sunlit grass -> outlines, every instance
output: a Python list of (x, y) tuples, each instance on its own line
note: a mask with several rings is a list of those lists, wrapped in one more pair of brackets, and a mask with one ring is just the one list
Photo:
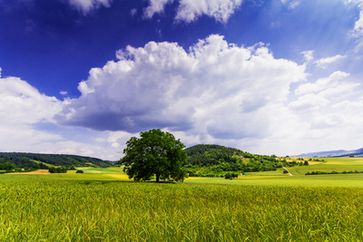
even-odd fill
[(363, 171), (363, 158), (357, 158), (344, 157), (340, 158), (324, 158), (325, 162), (315, 164), (308, 166), (304, 166), (290, 167), (289, 170), (293, 175), (305, 175), (305, 173), (313, 171), (323, 171), (328, 172), (335, 171), (339, 172), (348, 171)]
[[(187, 178), (185, 182), (176, 184), (136, 183), (130, 181), (120, 168), (76, 168), (84, 170), (85, 174), (77, 174), (73, 171), (63, 174), (12, 174), (0, 175), (0, 241), (245, 241), (358, 241), (363, 240), (363, 174), (328, 175), (308, 176), (301, 175), (287, 176), (281, 172), (251, 173), (234, 180), (227, 180), (223, 178)], [(307, 167), (311, 170), (334, 168), (347, 170), (363, 165), (362, 159), (328, 159), (326, 163), (296, 168), (295, 172), (303, 173)]]
[(101, 174), (122, 173), (122, 168), (118, 167), (101, 168), (97, 167), (77, 167), (78, 170), (82, 170), (86, 173), (91, 174)]
[[(232, 181), (220, 179), (225, 184), (192, 184), (203, 179), (189, 179), (185, 184), (171, 184), (137, 183), (105, 179), (93, 180), (87, 175), (77, 177), (75, 173), (64, 179), (66, 175), (47, 176), (31, 175), (17, 176), (1, 175), (0, 180), (0, 241), (57, 241), (61, 240), (80, 241), (110, 240), (139, 241), (241, 241), (246, 239), (251, 241), (268, 240), (272, 241), (301, 240), (357, 240), (362, 238), (363, 226), (363, 189), (355, 188), (330, 188), (252, 185), (248, 186), (227, 184), (242, 183), (246, 181)], [(219, 179), (209, 179), (213, 181), (219, 181)]]

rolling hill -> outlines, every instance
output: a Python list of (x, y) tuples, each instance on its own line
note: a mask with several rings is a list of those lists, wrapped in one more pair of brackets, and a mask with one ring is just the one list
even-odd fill
[(112, 165), (112, 162), (103, 160), (96, 158), (80, 156), (75, 155), (55, 154), (48, 154), (26, 153), (0, 152), (0, 170), (9, 170), (17, 168), (40, 169), (47, 169), (51, 167), (63, 166), (66, 167), (103, 167), (108, 167)]
[(235, 148), (226, 147), (218, 145), (199, 144), (188, 148), (186, 150), (188, 157), (186, 161), (185, 167), (190, 176), (221, 176), (227, 172), (245, 172), (268, 171), (272, 171), (283, 166), (297, 165), (298, 163), (289, 162), (285, 159), (282, 159), (275, 156), (260, 155), (248, 153)]

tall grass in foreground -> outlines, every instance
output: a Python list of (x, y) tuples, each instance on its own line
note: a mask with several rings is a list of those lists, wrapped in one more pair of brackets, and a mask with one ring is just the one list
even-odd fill
[(284, 241), (293, 240), (334, 241), (339, 240), (354, 241), (363, 239), (363, 189), (355, 188), (313, 188), (291, 187), (178, 184), (162, 184), (83, 180), (66, 180), (51, 176), (9, 176), (1, 175), (0, 180), (0, 241), (150, 241)]

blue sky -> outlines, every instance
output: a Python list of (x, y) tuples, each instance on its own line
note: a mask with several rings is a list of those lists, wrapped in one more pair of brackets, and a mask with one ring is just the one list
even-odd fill
[(82, 154), (117, 160), (128, 138), (150, 128), (161, 128), (172, 132), (186, 144), (217, 143), (236, 147), (253, 152), (269, 154), (293, 154), (324, 149), (361, 148), (363, 112), (362, 72), (363, 34), (363, 3), (359, 0), (308, 1), (304, 0), (199, 0), (11, 0), (0, 0), (0, 88), (2, 95), (0, 99), (0, 150), (5, 151), (25, 151)]

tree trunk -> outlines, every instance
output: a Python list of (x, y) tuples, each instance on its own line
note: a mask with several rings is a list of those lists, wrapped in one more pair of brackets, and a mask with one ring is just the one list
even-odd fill
[(160, 181), (160, 174), (157, 173), (156, 176), (156, 182), (159, 183)]

